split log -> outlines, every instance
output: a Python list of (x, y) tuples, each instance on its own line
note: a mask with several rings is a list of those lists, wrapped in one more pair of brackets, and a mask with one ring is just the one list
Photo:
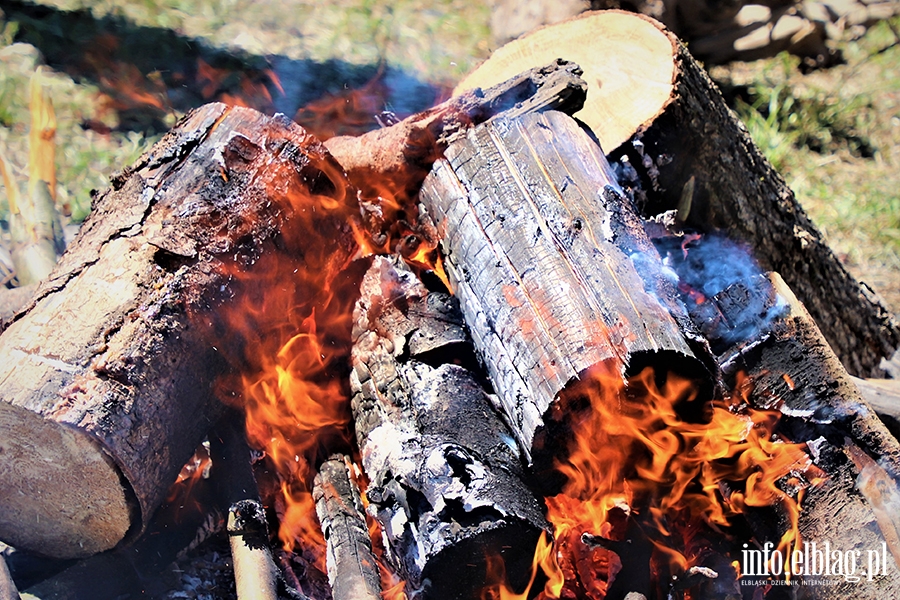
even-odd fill
[(313, 491), (317, 513), (327, 545), (326, 563), (333, 600), (381, 600), (380, 576), (377, 559), (374, 554), (365, 518), (365, 512), (358, 488), (349, 471), (350, 465), (346, 457), (337, 455), (324, 462), (319, 469)]
[(466, 136), (453, 142), (422, 187), (419, 200), (433, 220), (442, 239), (446, 268), (476, 345), (495, 386), (504, 413), (525, 453), (534, 459), (535, 435), (557, 395), (595, 365), (608, 365), (608, 370), (628, 377), (651, 365), (661, 377), (672, 371), (698, 382), (698, 398), (709, 399), (712, 393), (710, 356), (663, 271), (660, 258), (596, 144), (567, 115), (551, 111), (518, 119), (498, 117), (468, 131)]
[[(735, 284), (697, 306), (692, 313), (703, 326), (714, 347), (735, 332), (742, 332), (739, 338), (721, 346), (717, 356), (727, 381), (736, 384), (740, 373), (747, 378), (737, 388), (755, 409), (779, 409), (783, 415), (778, 433), (795, 442), (807, 442), (813, 461), (829, 478), (805, 491), (799, 527), (804, 540), (817, 542), (820, 548), (825, 541), (844, 552), (858, 549), (862, 558), (886, 545), (885, 558), (893, 557), (894, 565), (900, 565), (900, 520), (895, 507), (900, 501), (900, 443), (888, 431), (865, 401), (804, 307), (776, 273)], [(891, 565), (877, 578), (863, 586), (847, 581), (819, 589), (816, 598), (882, 598), (900, 595), (900, 570)]]
[(536, 542), (546, 524), (537, 500), (523, 483), (521, 455), (474, 373), (446, 360), (457, 356), (464, 364), (475, 360), (466, 338), (461, 317), (452, 296), (427, 291), (413, 274), (390, 259), (378, 256), (364, 278), (354, 316), (353, 370), (351, 374), (352, 403), (363, 466), (370, 482), (367, 492), (369, 508), (381, 525), (389, 559), (411, 586), (422, 587), (427, 598), (473, 598), (486, 583), (486, 556), (502, 556), (516, 587), (524, 587)]
[(720, 231), (751, 246), (764, 269), (780, 272), (810, 312), (847, 369), (856, 376), (879, 376), (881, 358), (890, 356), (900, 344), (900, 326), (866, 285), (855, 280), (831, 251), (786, 184), (753, 143), (743, 125), (735, 117), (708, 76), (678, 40), (653, 19), (618, 11), (592, 12), (536, 31), (500, 48), (457, 87), (456, 93), (501, 81), (515, 73), (560, 56), (580, 64), (589, 88), (584, 108), (573, 115), (588, 125), (611, 158), (626, 158), (642, 172), (647, 199), (640, 208), (645, 218), (670, 210), (679, 210), (680, 224), (704, 232)]
[(113, 187), (95, 201), (93, 212), (51, 276), (38, 289), (30, 305), (0, 336), (0, 519), (0, 537), (16, 547), (56, 557), (82, 557), (104, 550), (141, 531), (181, 468), (219, 414), (212, 384), (228, 365), (214, 342), (226, 331), (215, 310), (237, 293), (235, 276), (251, 270), (259, 254), (284, 248), (283, 238), (292, 239), (286, 224), (307, 208), (291, 205), (292, 197), (319, 198), (326, 205), (313, 215), (313, 229), (325, 232), (322, 260), (345, 260), (355, 249), (346, 222), (348, 193), (341, 169), (318, 142), (284, 117), (268, 118), (254, 111), (215, 104), (196, 109), (125, 173), (113, 179)]

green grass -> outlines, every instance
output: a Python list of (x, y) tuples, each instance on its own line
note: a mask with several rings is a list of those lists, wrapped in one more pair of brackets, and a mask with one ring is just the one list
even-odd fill
[[(108, 186), (110, 176), (133, 162), (154, 139), (145, 139), (142, 135), (132, 132), (113, 133), (105, 135), (83, 129), (81, 125), (86, 119), (101, 118), (95, 111), (98, 90), (94, 86), (76, 83), (66, 75), (49, 72), (45, 78), (57, 117), (56, 158), (59, 202), (70, 207), (72, 221), (82, 221), (90, 210), (91, 190), (101, 190)], [(27, 92), (30, 79), (36, 65), (36, 55), (23, 45), (0, 50), (0, 149), (9, 162), (20, 191), (24, 191), (27, 180), (29, 114)], [(6, 220), (8, 216), (7, 192), (4, 188), (0, 194), (0, 219)]]
[(733, 106), (758, 146), (783, 176), (826, 239), (853, 274), (878, 290), (895, 312), (900, 310), (900, 172), (900, 45), (886, 22), (873, 27), (864, 38), (842, 45), (846, 64), (805, 75), (799, 71), (796, 59), (785, 54), (757, 63), (713, 69), (713, 75), (737, 96)]

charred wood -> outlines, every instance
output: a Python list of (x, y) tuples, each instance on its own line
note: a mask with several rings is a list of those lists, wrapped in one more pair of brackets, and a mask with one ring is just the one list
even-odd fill
[(275, 565), (269, 545), (267, 526), (263, 507), (259, 501), (250, 499), (240, 501), (232, 505), (228, 513), (227, 527), (234, 566), (236, 587), (238, 600), (274, 600), (278, 599), (277, 590), (278, 569)]
[(349, 459), (341, 455), (337, 455), (324, 462), (319, 469), (313, 493), (316, 504), (316, 510), (327, 544), (326, 562), (333, 600), (381, 600), (380, 576), (377, 559), (374, 554), (365, 519), (365, 512), (358, 487), (351, 476)]
[(326, 140), (325, 145), (347, 171), (351, 181), (366, 193), (375, 181), (379, 187), (376, 192), (388, 190), (407, 198), (413, 197), (435, 161), (453, 138), (468, 128), (504, 111), (511, 111), (515, 114), (552, 109), (571, 113), (580, 109), (584, 101), (587, 85), (580, 77), (581, 71), (577, 64), (558, 60), (546, 66), (536, 66), (484, 90), (479, 89), (460, 94), (433, 108), (410, 117), (392, 126), (356, 137), (342, 136)]
[(653, 18), (612, 10), (591, 12), (537, 30), (498, 49), (457, 87), (456, 93), (478, 86), (486, 87), (557, 56), (578, 63), (590, 85), (584, 107), (574, 116), (588, 125), (612, 160), (626, 156), (641, 173), (646, 199), (639, 207), (646, 218), (670, 210), (677, 210), (682, 224), (703, 232), (719, 231), (752, 247), (763, 268), (781, 273), (815, 320), (849, 372), (860, 377), (881, 376), (880, 361), (900, 346), (900, 325), (867, 285), (854, 279), (835, 256), (783, 180), (758, 149), (705, 72), (680, 41)]
[(638, 128), (633, 139), (618, 149), (608, 148), (612, 157), (627, 155), (633, 165), (647, 165), (648, 203), (641, 210), (648, 216), (675, 209), (683, 226), (706, 233), (719, 232), (750, 247), (763, 269), (779, 272), (809, 312), (846, 369), (856, 376), (880, 376), (880, 362), (900, 345), (900, 325), (873, 291), (848, 273), (780, 175), (765, 158), (744, 127), (729, 108), (713, 82), (680, 41), (666, 32), (671, 41), (675, 74), (672, 94), (653, 120)]
[[(304, 191), (342, 203), (348, 196), (340, 167), (317, 141), (284, 118), (269, 118), (250, 110), (210, 104), (191, 113), (96, 200), (93, 212), (51, 276), (41, 284), (29, 306), (0, 336), (0, 501), (0, 537), (16, 547), (61, 557), (82, 557), (105, 550), (142, 531), (172, 481), (220, 412), (211, 386), (227, 365), (214, 341), (220, 332), (216, 308), (230, 300), (234, 274), (251, 268), (263, 247), (278, 251), (274, 243), (294, 214), (289, 197)], [(344, 212), (338, 220), (321, 211), (318, 225), (323, 231), (333, 227), (332, 246), (321, 250), (338, 258), (354, 251)]]
[(623, 195), (599, 147), (566, 115), (552, 111), (519, 119), (499, 117), (472, 129), (451, 144), (423, 186), (419, 200), (437, 227), (446, 260), (447, 271), (478, 350), (496, 388), (502, 410), (524, 452), (532, 458), (536, 435), (557, 395), (595, 365), (604, 364), (626, 376), (653, 365), (661, 375), (671, 370), (698, 381), (699, 397), (710, 398), (712, 390), (709, 352), (688, 318), (635, 212)]
[(364, 468), (370, 482), (367, 492), (370, 509), (383, 528), (383, 537), (391, 562), (413, 587), (422, 587), (427, 597), (470, 598), (485, 584), (486, 554), (502, 556), (518, 587), (526, 583), (533, 549), (545, 524), (538, 502), (522, 481), (523, 471), (519, 451), (474, 373), (447, 360), (472, 352), (465, 335), (460, 314), (452, 296), (427, 291), (413, 274), (388, 258), (377, 257), (364, 279), (355, 313), (352, 385), (356, 431)]
[[(783, 416), (778, 433), (793, 442), (806, 441), (813, 463), (824, 471), (828, 478), (811, 486), (807, 483), (799, 485), (806, 488), (798, 525), (804, 540), (829, 540), (832, 546), (860, 551), (862, 557), (886, 544), (885, 558), (900, 565), (900, 521), (891, 507), (900, 504), (900, 444), (888, 431), (862, 396), (809, 314), (776, 273), (735, 284), (691, 310), (716, 349), (725, 378), (737, 388), (737, 394), (755, 408), (780, 410)], [(882, 598), (900, 594), (900, 573), (893, 565), (863, 588), (846, 581), (819, 590), (817, 598), (842, 598), (850, 594), (862, 598)]]

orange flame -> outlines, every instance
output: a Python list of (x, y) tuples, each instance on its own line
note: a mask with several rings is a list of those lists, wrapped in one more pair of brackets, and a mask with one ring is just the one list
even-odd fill
[[(812, 465), (803, 445), (779, 440), (774, 433), (779, 412), (751, 410), (740, 400), (747, 391), (747, 380), (741, 377), (731, 402), (718, 401), (709, 406), (698, 402), (693, 382), (671, 373), (662, 379), (649, 368), (625, 382), (613, 366), (600, 366), (589, 371), (581, 382), (563, 393), (558, 401), (572, 428), (567, 458), (557, 461), (556, 469), (567, 477), (561, 493), (547, 499), (548, 519), (554, 526), (554, 561), (539, 561), (545, 574), (552, 581), (566, 580), (559, 588), (545, 588), (540, 598), (579, 597), (603, 599), (627, 560), (639, 560), (602, 547), (590, 548), (580, 539), (584, 533), (601, 536), (613, 548), (618, 540), (644, 535), (651, 571), (658, 584), (664, 584), (664, 574), (679, 575), (695, 564), (702, 549), (702, 531), (710, 529), (724, 533), (747, 506), (780, 506), (791, 524), (779, 542), (784, 556), (800, 543), (798, 524), (802, 493), (795, 498), (778, 487), (789, 474), (793, 487), (818, 483), (821, 472)], [(525, 597), (495, 584), (487, 589), (492, 598), (511, 599)], [(495, 564), (492, 581), (502, 581)]]

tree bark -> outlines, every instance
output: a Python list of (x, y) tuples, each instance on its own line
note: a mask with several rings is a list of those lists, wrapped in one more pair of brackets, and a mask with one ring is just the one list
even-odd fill
[(381, 600), (381, 589), (378, 562), (372, 548), (359, 489), (350, 473), (348, 459), (342, 455), (336, 455), (323, 463), (316, 478), (313, 493), (316, 504), (316, 510), (327, 544), (326, 562), (333, 600)]
[(377, 257), (364, 279), (355, 313), (352, 385), (356, 432), (363, 465), (370, 482), (367, 493), (371, 511), (380, 522), (389, 559), (413, 587), (423, 587), (427, 598), (472, 598), (485, 584), (487, 555), (502, 556), (510, 573), (527, 576), (538, 534), (547, 526), (537, 500), (523, 483), (521, 456), (473, 371), (446, 361), (455, 358), (464, 364), (474, 363), (456, 303), (446, 294), (427, 291), (412, 273), (387, 258)]
[[(704, 325), (714, 347), (732, 332), (743, 332), (717, 352), (726, 379), (735, 384), (738, 393), (755, 408), (779, 410), (783, 414), (778, 433), (793, 442), (807, 442), (813, 462), (828, 475), (824, 481), (806, 489), (799, 520), (802, 539), (822, 543), (827, 539), (834, 548), (859, 550), (863, 557), (887, 544), (887, 554), (900, 565), (900, 520), (892, 506), (900, 501), (900, 445), (869, 407), (804, 307), (776, 273), (733, 285), (697, 307), (696, 316)], [(900, 594), (900, 572), (890, 566), (886, 575), (860, 586), (850, 582), (819, 588), (816, 598), (885, 598)], [(773, 539), (758, 532), (758, 539)]]
[(255, 257), (266, 249), (276, 251), (274, 243), (300, 208), (290, 206), (290, 196), (302, 191), (338, 206), (318, 212), (318, 228), (331, 232), (332, 247), (321, 249), (339, 259), (355, 251), (346, 223), (346, 184), (340, 168), (317, 141), (286, 119), (266, 117), (254, 111), (215, 104), (193, 111), (96, 200), (93, 212), (51, 276), (39, 288), (26, 311), (19, 314), (0, 337), (0, 517), (0, 537), (17, 547), (56, 557), (81, 557), (111, 548), (128, 535), (139, 534), (180, 469), (219, 413), (212, 386), (227, 365), (215, 340), (224, 338), (225, 325), (217, 320), (216, 308), (238, 294), (234, 275), (253, 269)]
[(570, 117), (552, 111), (519, 119), (497, 118), (470, 130), (465, 137), (453, 142), (422, 187), (420, 200), (436, 224), (446, 259), (447, 271), (478, 350), (496, 388), (503, 411), (525, 453), (533, 459), (535, 436), (557, 395), (595, 365), (605, 365), (622, 375), (635, 374), (652, 364), (661, 375), (673, 370), (698, 381), (701, 399), (712, 396), (710, 356), (663, 271), (660, 259), (599, 149)]
[(856, 376), (879, 376), (881, 360), (900, 346), (900, 326), (867, 285), (852, 278), (827, 245), (784, 181), (763, 156), (703, 70), (673, 35), (652, 19), (616, 10), (585, 14), (565, 22), (540, 29), (501, 48), (458, 86), (457, 92), (498, 82), (514, 73), (559, 56), (580, 64), (589, 88), (584, 108), (573, 116), (588, 124), (612, 159), (626, 157), (641, 173), (648, 200), (639, 207), (646, 218), (670, 210), (679, 210), (680, 224), (704, 232), (719, 231), (750, 246), (764, 269), (780, 272), (807, 308), (846, 368)]

